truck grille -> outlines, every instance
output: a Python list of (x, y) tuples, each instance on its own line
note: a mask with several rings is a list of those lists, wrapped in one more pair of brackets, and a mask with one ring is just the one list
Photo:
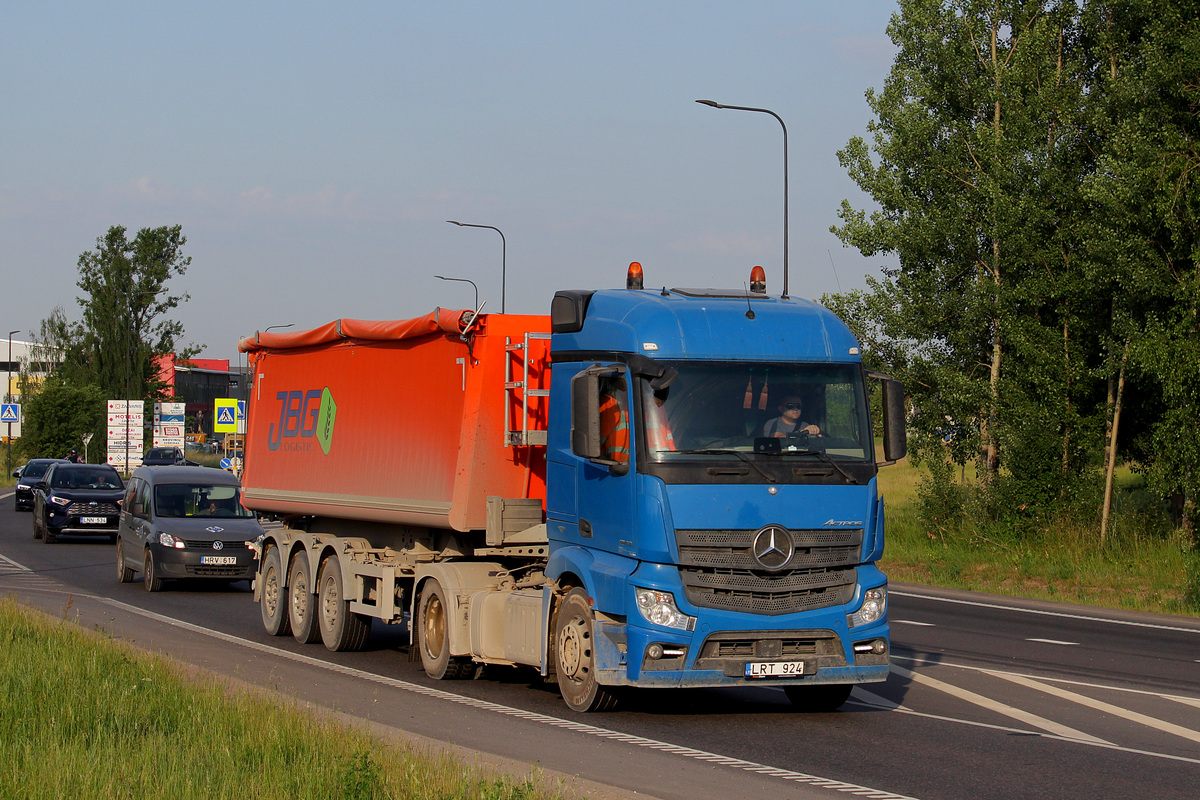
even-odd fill
[(786, 569), (778, 572), (765, 571), (752, 554), (752, 543), (757, 530), (681, 530), (676, 532), (682, 581), (689, 601), (696, 606), (750, 613), (778, 615), (834, 606), (849, 602), (854, 592), (863, 534), (861, 529), (789, 531), (795, 549)]

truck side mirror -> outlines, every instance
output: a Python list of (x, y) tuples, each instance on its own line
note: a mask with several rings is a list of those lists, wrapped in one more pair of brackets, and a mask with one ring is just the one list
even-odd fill
[(622, 367), (605, 366), (597, 364), (587, 368), (572, 378), (571, 387), (571, 447), (574, 454), (598, 464), (609, 466), (622, 475), (628, 468), (628, 464), (605, 457), (601, 426), (600, 399), (602, 381), (621, 375), (624, 371)]
[(601, 450), (598, 403), (599, 391), (599, 375), (585, 370), (572, 378), (571, 387), (572, 409), (571, 426), (571, 447), (574, 454), (587, 459), (599, 458)]
[(907, 454), (907, 444), (905, 414), (905, 399), (903, 385), (894, 379), (882, 380), (883, 420), (883, 442), (885, 459), (889, 464), (899, 460)]

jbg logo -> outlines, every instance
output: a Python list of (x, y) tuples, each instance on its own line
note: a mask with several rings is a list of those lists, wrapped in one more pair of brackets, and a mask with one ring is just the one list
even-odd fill
[(279, 422), (269, 425), (268, 446), (273, 451), (282, 448), (288, 450), (311, 450), (311, 442), (283, 442), (283, 440), (297, 438), (305, 439), (316, 437), (326, 455), (330, 450), (336, 412), (336, 406), (329, 388), (319, 390), (314, 389), (306, 392), (299, 390), (277, 392), (277, 399), (282, 400)]

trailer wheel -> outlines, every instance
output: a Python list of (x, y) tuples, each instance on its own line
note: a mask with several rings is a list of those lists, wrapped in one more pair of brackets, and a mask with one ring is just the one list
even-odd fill
[(302, 644), (314, 643), (320, 639), (320, 631), (316, 621), (316, 599), (312, 589), (307, 557), (302, 553), (297, 553), (291, 561), (288, 583), (287, 603), (289, 622), (293, 637)]
[(596, 680), (593, 618), (586, 593), (582, 588), (577, 587), (570, 590), (560, 604), (555, 625), (555, 665), (559, 688), (565, 702), (574, 711), (583, 712), (611, 710), (616, 707), (618, 698), (612, 689), (600, 685)]
[(854, 688), (852, 684), (821, 684), (804, 686), (785, 686), (785, 692), (788, 698), (798, 711), (818, 713), (825, 713), (834, 711), (844, 704)]
[(282, 585), (282, 568), (279, 548), (271, 545), (265, 554), (260, 575), (261, 585), (261, 598), (260, 607), (263, 624), (269, 634), (275, 636), (287, 635), (290, 631), (290, 621), (288, 615), (288, 589)]
[(449, 642), (449, 608), (443, 587), (436, 580), (431, 579), (422, 585), (418, 610), (420, 616), (418, 621), (420, 658), (425, 671), (431, 677), (437, 679), (460, 679), (473, 677), (476, 665), (469, 659), (451, 656)]
[(326, 648), (333, 652), (354, 651), (360, 650), (367, 640), (370, 630), (370, 618), (350, 611), (349, 603), (344, 596), (341, 569), (335, 556), (322, 561), (318, 577), (318, 617), (321, 637)]

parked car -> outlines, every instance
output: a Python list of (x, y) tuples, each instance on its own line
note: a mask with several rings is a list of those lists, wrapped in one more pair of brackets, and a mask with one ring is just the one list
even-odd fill
[(189, 461), (182, 450), (177, 447), (152, 447), (146, 454), (141, 463), (145, 466), (180, 465), (199, 466), (196, 462)]
[(12, 476), (19, 479), (15, 487), (15, 510), (30, 510), (34, 506), (32, 485), (40, 480), (50, 466), (55, 463), (67, 463), (66, 459), (41, 458), (32, 459), (22, 466), (13, 471)]
[(32, 485), (34, 499), (33, 514), (33, 537), (52, 544), (60, 535), (105, 535), (115, 542), (117, 535), (120, 509), (125, 487), (120, 476), (114, 468), (106, 464), (80, 464), (65, 462), (56, 462), (51, 465), (41, 479)]
[(117, 542), (117, 579), (123, 583), (132, 582), (135, 572), (141, 571), (146, 591), (162, 590), (165, 579), (204, 578), (230, 581), (253, 578), (255, 571), (255, 554), (250, 544), (264, 533), (255, 515), (240, 504), (240, 480), (229, 472), (205, 467), (186, 467), (143, 466), (133, 471), (122, 509)]

